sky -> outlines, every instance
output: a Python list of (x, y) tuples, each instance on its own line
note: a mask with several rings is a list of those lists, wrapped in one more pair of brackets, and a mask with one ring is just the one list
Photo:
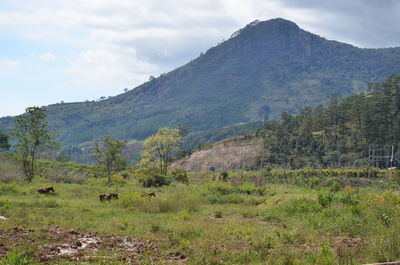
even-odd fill
[(197, 0), (56, 0), (0, 0), (0, 117), (21, 114), (28, 106), (42, 106), (55, 103), (91, 100), (120, 94), (126, 89), (132, 89), (148, 80), (150, 76), (158, 76), (184, 64), (197, 57), (208, 49), (229, 38), (234, 32), (255, 20), (266, 20), (279, 17), (291, 20), (304, 29), (329, 39), (336, 40), (364, 48), (400, 47), (400, 0)]

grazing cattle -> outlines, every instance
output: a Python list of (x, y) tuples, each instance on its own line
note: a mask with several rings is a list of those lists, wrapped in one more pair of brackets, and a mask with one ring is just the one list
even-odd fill
[(117, 193), (106, 193), (108, 194), (102, 193), (104, 194), (100, 194), (99, 197), (100, 201), (102, 202), (107, 201), (111, 201), (113, 199), (119, 199), (119, 198)]
[(37, 189), (38, 193), (43, 194), (48, 194), (51, 192), (49, 191), (55, 192), (53, 187), (48, 187), (46, 188), (38, 189), (38, 191)]
[(119, 199), (118, 194), (116, 193), (110, 193), (106, 194), (111, 198), (109, 199)]
[(150, 197), (148, 198), (152, 197), (156, 197), (155, 192), (150, 192), (152, 193), (149, 193), (141, 195), (141, 197)]
[(106, 194), (102, 193), (104, 194), (100, 194), (99, 197), (100, 201), (103, 202), (104, 202), (106, 198)]

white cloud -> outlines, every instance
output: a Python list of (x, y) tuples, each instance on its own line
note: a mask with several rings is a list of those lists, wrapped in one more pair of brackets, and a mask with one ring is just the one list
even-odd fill
[(4, 59), (0, 58), (0, 70), (5, 71), (11, 71), (16, 69), (20, 64), (20, 62), (11, 60)]
[(52, 62), (56, 61), (56, 56), (54, 55), (50, 52), (45, 52), (45, 53), (37, 55), (32, 55), (32, 57), (41, 61), (46, 62)]
[[(127, 87), (132, 88), (147, 80), (149, 76), (167, 72), (187, 62), (223, 39), (227, 39), (235, 31), (256, 19), (264, 20), (277, 17), (282, 17), (294, 21), (301, 27), (330, 39), (335, 39), (369, 47), (388, 46), (399, 45), (400, 21), (400, 3), (393, 0), (374, 1), (370, 0), (330, 0), (326, 1), (314, 0), (144, 0), (121, 0), (117, 1), (101, 0), (32, 0), (28, 1), (12, 0), (7, 9), (0, 10), (0, 27), (16, 38), (33, 42), (42, 49), (32, 52), (38, 64), (41, 63), (44, 70), (43, 62), (57, 64), (57, 68), (51, 67), (65, 75), (64, 80), (60, 79), (58, 87), (68, 87), (69, 91), (80, 93), (83, 86), (91, 90), (94, 98), (103, 95), (113, 95)], [(12, 70), (18, 67), (20, 58), (13, 58), (0, 52), (0, 56), (8, 59), (0, 59), (0, 69)], [(63, 52), (56, 51), (60, 45), (64, 46)]]
[(131, 87), (148, 79), (150, 73), (157, 73), (159, 70), (157, 66), (140, 60), (136, 56), (134, 49), (121, 49), (117, 47), (108, 47), (111, 45), (99, 45), (88, 50), (82, 51), (76, 58), (72, 58), (62, 70), (72, 78), (71, 80), (72, 84), (78, 85), (95, 86), (106, 94), (108, 89), (120, 89), (126, 87)]

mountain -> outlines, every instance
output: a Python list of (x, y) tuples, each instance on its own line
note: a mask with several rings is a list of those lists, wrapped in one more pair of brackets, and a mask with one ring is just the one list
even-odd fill
[[(325, 102), (332, 94), (345, 95), (365, 90), (368, 82), (381, 81), (390, 74), (400, 73), (400, 48), (370, 49), (363, 49), (335, 41), (331, 41), (301, 29), (295, 23), (279, 18), (266, 21), (255, 21), (233, 34), (231, 38), (212, 48), (187, 64), (137, 87), (123, 94), (103, 100), (49, 105), (47, 109), (50, 126), (60, 132), (59, 137), (63, 144), (77, 144), (90, 141), (107, 134), (122, 139), (142, 139), (153, 133), (161, 126), (175, 127), (182, 123), (188, 125), (193, 132), (280, 116), (281, 111), (295, 112), (305, 106)], [(0, 119), (0, 130), (7, 131), (12, 125), (12, 117)]]

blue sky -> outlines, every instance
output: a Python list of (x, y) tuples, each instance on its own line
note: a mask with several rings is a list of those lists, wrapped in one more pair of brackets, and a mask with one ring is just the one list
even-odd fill
[(280, 17), (294, 21), (302, 28), (327, 38), (349, 43), (361, 47), (387, 47), (400, 46), (400, 1), (392, 0), (337, 0), (333, 1), (307, 0), (125, 0), (114, 1), (106, 0), (32, 0), (28, 1), (16, 0), (0, 0), (0, 116), (23, 114), (25, 107), (47, 105), (52, 103), (91, 100), (104, 96), (112, 96), (123, 92), (124, 88), (131, 89), (148, 80), (150, 75), (156, 76), (169, 71), (191, 60), (209, 48), (228, 38), (235, 31), (256, 19), (264, 20)]

